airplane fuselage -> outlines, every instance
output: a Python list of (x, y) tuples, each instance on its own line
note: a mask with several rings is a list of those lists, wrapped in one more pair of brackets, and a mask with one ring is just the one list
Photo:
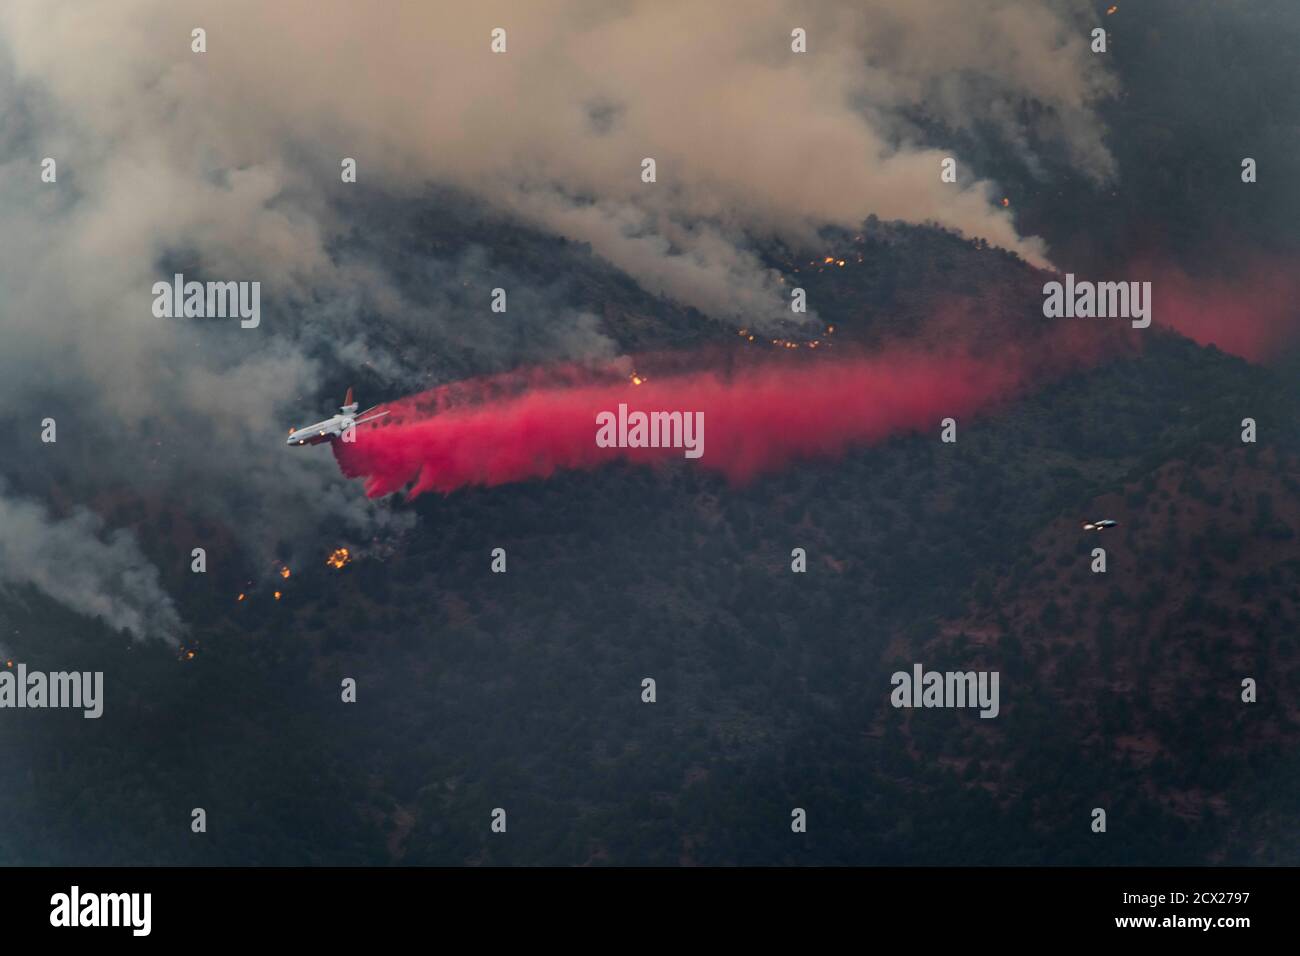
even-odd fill
[(335, 439), (341, 436), (347, 428), (354, 426), (355, 422), (351, 416), (338, 415), (331, 418), (303, 428), (292, 431), (289, 435), (287, 441), (287, 445), (317, 444)]
[(286, 445), (313, 445), (338, 439), (355, 426), (373, 421), (388, 414), (387, 410), (370, 415), (371, 408), (357, 417), (358, 404), (351, 402), (352, 390), (348, 389), (348, 403), (340, 407), (340, 414), (304, 428), (290, 430)]

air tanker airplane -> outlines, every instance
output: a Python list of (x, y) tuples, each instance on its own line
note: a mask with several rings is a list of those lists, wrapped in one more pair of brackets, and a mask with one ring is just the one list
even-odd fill
[(361, 417), (357, 418), (358, 404), (353, 401), (353, 389), (349, 388), (346, 393), (345, 402), (339, 409), (340, 414), (318, 423), (303, 428), (290, 431), (287, 441), (287, 445), (317, 444), (338, 439), (350, 428), (373, 421), (388, 414), (388, 410), (369, 416), (374, 407), (361, 413)]

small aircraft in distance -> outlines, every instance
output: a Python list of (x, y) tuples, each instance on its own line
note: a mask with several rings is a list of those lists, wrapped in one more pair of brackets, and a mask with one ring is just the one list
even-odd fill
[(1083, 530), (1088, 531), (1103, 531), (1117, 526), (1118, 522), (1112, 519), (1104, 519), (1097, 521), (1083, 524)]
[(350, 429), (387, 415), (389, 411), (383, 411), (373, 415), (368, 414), (375, 408), (368, 409), (358, 417), (358, 405), (353, 399), (353, 390), (350, 386), (347, 391), (344, 404), (340, 407), (338, 415), (318, 423), (299, 429), (291, 429), (287, 441), (288, 445), (318, 444), (323, 442), (336, 440)]

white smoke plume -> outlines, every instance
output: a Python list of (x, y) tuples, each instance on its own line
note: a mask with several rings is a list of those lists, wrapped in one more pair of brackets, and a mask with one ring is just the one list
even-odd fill
[(0, 495), (0, 591), (30, 586), (79, 613), (102, 619), (118, 632), (129, 630), (137, 637), (154, 637), (176, 646), (185, 629), (173, 603), (160, 585), (158, 570), (143, 555), (131, 534), (121, 529), (107, 533), (100, 517), (83, 509), (57, 520), (40, 504), (22, 498)]
[[(21, 79), (38, 84), (82, 142), (68, 158), (97, 188), (84, 243), (197, 242), (229, 271), (270, 263), (314, 287), (333, 266), (322, 253), (322, 203), (304, 197), (311, 186), (303, 155), (334, 168), (344, 155), (358, 160), (362, 176), (400, 190), (432, 181), (453, 184), (581, 241), (647, 284), (711, 313), (781, 312), (780, 292), (743, 248), (745, 233), (801, 238), (823, 224), (853, 227), (868, 215), (948, 226), (1008, 248), (1041, 265), (1047, 252), (1039, 239), (1019, 236), (987, 184), (960, 165), (961, 185), (940, 182), (939, 163), (950, 151), (913, 142), (906, 116), (918, 110), (956, 130), (982, 120), (1023, 141), (1017, 104), (1041, 106), (1040, 133), (1054, 133), (1081, 167), (1101, 178), (1112, 169), (1092, 107), (1113, 87), (1087, 46), (1087, 31), (1068, 5), (1018, 0), (974, 4), (960, 0), (865, 0), (840, 4), (798, 4), (767, 0), (738, 4), (653, 0), (612, 4), (594, 2), (362, 4), (324, 0), (228, 0), (220, 4), (147, 0), (77, 1), (12, 0), (0, 16)], [(208, 53), (191, 53), (190, 31), (205, 29)], [(659, 182), (640, 181), (644, 157), (657, 160)], [(789, 49), (794, 28), (807, 31), (808, 53)], [(506, 29), (507, 51), (493, 54), (489, 34)]]

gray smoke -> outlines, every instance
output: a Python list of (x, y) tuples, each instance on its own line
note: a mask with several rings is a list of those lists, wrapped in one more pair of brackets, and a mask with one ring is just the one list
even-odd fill
[(81, 508), (59, 521), (37, 502), (0, 494), (0, 591), (30, 586), (81, 614), (101, 618), (116, 631), (130, 630), (136, 637), (154, 636), (176, 646), (185, 629), (172, 602), (160, 585), (158, 571), (141, 552), (133, 537), (126, 530), (106, 531), (100, 517)]

